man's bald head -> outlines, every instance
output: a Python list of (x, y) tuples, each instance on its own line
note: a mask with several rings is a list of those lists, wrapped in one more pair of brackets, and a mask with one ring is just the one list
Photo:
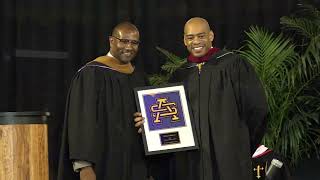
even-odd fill
[(113, 29), (112, 36), (109, 37), (110, 48), (110, 52), (116, 59), (120, 61), (120, 63), (125, 64), (129, 63), (136, 55), (138, 51), (139, 42), (139, 32), (136, 26), (129, 22), (124, 22), (119, 24)]
[(136, 26), (129, 22), (123, 22), (119, 24), (115, 27), (114, 28), (112, 34), (112, 36), (118, 37), (122, 37), (124, 33), (125, 34), (135, 33), (139, 35), (139, 32)]
[(190, 28), (198, 26), (201, 26), (202, 27), (209, 32), (211, 30), (208, 21), (203, 18), (197, 17), (196, 17), (189, 19), (185, 24), (184, 29), (184, 33), (186, 33), (186, 31)]
[(204, 19), (199, 17), (195, 17), (187, 21), (184, 27), (184, 43), (188, 50), (192, 55), (196, 57), (200, 57), (205, 56), (212, 46), (212, 42), (214, 38), (214, 34), (211, 30), (207, 20)]

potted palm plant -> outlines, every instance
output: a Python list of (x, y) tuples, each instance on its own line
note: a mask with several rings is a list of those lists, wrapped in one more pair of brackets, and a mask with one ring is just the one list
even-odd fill
[(286, 157), (294, 164), (302, 157), (308, 156), (314, 152), (318, 153), (320, 132), (319, 129), (320, 92), (311, 85), (320, 77), (320, 15), (317, 9), (309, 5), (301, 5), (299, 12), (299, 18), (295, 15), (288, 17), (282, 17), (280, 20), (284, 32), (291, 37), (287, 37), (282, 34), (276, 35), (268, 32), (262, 28), (252, 27), (246, 33), (248, 38), (245, 42), (244, 47), (239, 51), (240, 55), (251, 63), (254, 67), (264, 87), (268, 100), (269, 111), (268, 124), (268, 130), (264, 138), (264, 143), (268, 146), (279, 152)]

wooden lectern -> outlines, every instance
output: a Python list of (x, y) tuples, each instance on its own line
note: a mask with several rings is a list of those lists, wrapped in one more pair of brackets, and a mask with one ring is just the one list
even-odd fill
[(44, 112), (2, 112), (0, 115), (0, 180), (49, 180), (48, 155), (47, 125), (47, 119), (50, 113)]

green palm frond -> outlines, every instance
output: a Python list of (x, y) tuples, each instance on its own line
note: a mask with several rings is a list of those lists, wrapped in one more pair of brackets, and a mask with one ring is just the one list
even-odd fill
[(151, 76), (150, 75), (149, 80), (150, 84), (155, 85), (162, 85), (167, 83), (170, 77), (169, 75), (155, 74)]
[(162, 53), (166, 57), (168, 61), (163, 65), (162, 64), (161, 69), (170, 74), (171, 74), (175, 71), (182, 65), (185, 63), (186, 63), (186, 59), (181, 58), (170, 52), (162, 48), (158, 47), (155, 48)]
[(320, 35), (317, 36), (312, 38), (304, 53), (300, 56), (300, 61), (298, 61), (294, 68), (291, 71), (291, 81), (295, 83), (298, 81), (298, 85), (300, 86), (299, 91), (298, 89), (297, 94), (300, 93), (300, 92), (317, 78), (320, 76)]
[(292, 30), (310, 39), (315, 36), (319, 35), (320, 31), (320, 24), (318, 23), (316, 23), (312, 20), (307, 19), (303, 18), (287, 17), (282, 17), (280, 20), (280, 22), (283, 26), (284, 29), (291, 30), (292, 32)]
[(296, 159), (300, 156), (301, 152), (302, 151), (296, 151), (292, 150), (296, 148), (300, 148), (303, 141), (306, 133), (303, 121), (303, 116), (302, 118), (299, 114), (298, 116), (294, 116), (290, 121), (285, 121), (285, 122), (282, 129), (280, 139), (279, 137), (278, 142), (276, 148), (277, 149), (279, 149), (286, 157), (290, 157), (290, 155), (292, 159)]
[[(276, 36), (272, 33), (267, 32), (264, 28), (252, 27), (246, 33), (248, 38), (243, 49), (239, 51), (241, 56), (248, 60), (254, 66), (267, 94), (269, 114), (268, 132), (264, 139), (264, 143), (268, 146), (279, 152), (290, 159), (293, 164), (300, 158), (317, 148), (313, 137), (320, 137), (313, 128), (313, 124), (319, 124), (314, 115), (318, 113), (316, 106), (320, 99), (310, 96), (305, 96), (304, 92), (320, 74), (320, 69), (319, 50), (320, 46), (318, 37), (312, 37), (304, 53), (300, 55), (295, 51), (295, 45), (290, 39), (286, 38), (281, 34)], [(307, 102), (312, 111), (304, 109)]]
[(303, 17), (310, 20), (313, 20), (314, 22), (319, 24), (320, 22), (320, 12), (317, 8), (310, 4), (302, 3), (301, 4), (297, 4), (298, 8), (295, 14), (294, 15), (294, 16), (299, 17)]
[(170, 74), (172, 74), (174, 72), (181, 66), (185, 63), (186, 63), (186, 59), (182, 59), (181, 61), (176, 63), (168, 62), (161, 66), (161, 68)]
[(316, 8), (313, 6), (309, 4), (298, 4), (298, 11), (294, 14), (295, 15), (282, 17), (280, 20), (280, 24), (282, 25), (282, 28), (288, 32), (292, 32), (295, 34), (299, 34), (308, 39), (309, 40), (316, 36), (320, 35), (320, 11)]
[(295, 46), (289, 40), (284, 38), (283, 35), (274, 36), (273, 34), (268, 33), (265, 29), (257, 27), (252, 27), (246, 33), (249, 39), (246, 42), (247, 50), (241, 52), (241, 55), (245, 57), (255, 67), (257, 72), (262, 80), (273, 78), (279, 78), (287, 76), (287, 71), (288, 73), (290, 67), (293, 66), (296, 61), (296, 54), (294, 50)]
[[(272, 113), (278, 111), (280, 105), (284, 107), (289, 105), (288, 97), (289, 87), (287, 87), (287, 83), (290, 79), (290, 68), (296, 63), (297, 59), (297, 55), (294, 50), (295, 46), (291, 42), (289, 39), (284, 38), (282, 34), (276, 36), (262, 28), (255, 27), (251, 27), (247, 33), (248, 39), (245, 46), (245, 50), (239, 51), (241, 56), (243, 57), (251, 63), (255, 69), (265, 89), (268, 99), (269, 109)], [(287, 102), (287, 104), (279, 104), (278, 101), (283, 102)], [(285, 114), (279, 114), (276, 116), (285, 116)], [(285, 89), (287, 92), (285, 93), (281, 92)], [(278, 126), (276, 123), (275, 127)]]
[(159, 85), (166, 84), (169, 80), (172, 73), (177, 70), (180, 66), (186, 62), (186, 59), (183, 59), (168, 51), (162, 48), (158, 47), (156, 47), (157, 50), (165, 56), (167, 60), (165, 64), (161, 66), (161, 68), (162, 72), (160, 74), (156, 74), (149, 76), (149, 81), (151, 85)]
[(170, 52), (162, 48), (158, 47), (156, 47), (156, 49), (166, 56), (167, 60), (173, 63), (178, 64), (182, 61), (182, 58), (181, 58)]

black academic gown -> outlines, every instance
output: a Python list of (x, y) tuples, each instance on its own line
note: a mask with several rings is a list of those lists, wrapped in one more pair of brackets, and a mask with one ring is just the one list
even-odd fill
[(188, 151), (175, 153), (171, 159), (170, 174), (172, 180), (248, 180), (252, 179), (251, 164), (251, 155), (255, 146), (260, 142), (265, 130), (267, 107), (264, 91), (253, 68), (246, 62), (231, 52), (221, 51), (212, 56), (208, 62), (203, 65), (200, 74), (195, 63), (188, 62), (174, 73), (171, 82), (183, 82), (187, 92), (187, 97), (189, 101), (199, 144), (199, 150)]
[(141, 135), (137, 133), (137, 129), (134, 127), (133, 114), (136, 110), (133, 88), (140, 86), (145, 86), (146, 80), (142, 74), (135, 71), (131, 74), (124, 74), (111, 69), (107, 66), (101, 63), (95, 62), (91, 62), (78, 71), (72, 81), (67, 99), (66, 112), (63, 133), (63, 138), (59, 166), (58, 180), (68, 180), (79, 179), (79, 174), (72, 171), (72, 160), (81, 160), (91, 162), (96, 173), (97, 180), (145, 180), (147, 176), (146, 160), (144, 154), (143, 145), (141, 139)]

